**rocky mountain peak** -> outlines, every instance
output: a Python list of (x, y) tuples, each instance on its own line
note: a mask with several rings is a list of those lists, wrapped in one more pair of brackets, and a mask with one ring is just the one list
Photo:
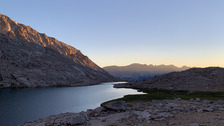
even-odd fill
[(86, 85), (97, 84), (101, 82), (110, 81), (114, 81), (115, 78), (113, 77), (93, 62), (86, 56), (81, 53), (81, 51), (58, 40), (52, 37), (49, 37), (45, 34), (40, 33), (30, 27), (16, 22), (4, 15), (0, 14), (0, 88), (15, 87), (35, 87), (58, 86), (81, 86)]
[(14, 32), (13, 32), (15, 28), (16, 27), (12, 27), (12, 26), (16, 26), (18, 23), (14, 21), (8, 17), (4, 15), (0, 14), (0, 25), (1, 27), (0, 32), (4, 34), (10, 34), (11, 37), (13, 33), (14, 35)]
[(86, 66), (97, 71), (106, 72), (98, 66), (93, 62), (86, 56), (83, 55), (80, 50), (77, 50), (77, 49), (58, 40), (52, 37), (48, 37), (46, 34), (42, 33), (40, 33), (29, 26), (27, 26), (23, 24), (18, 23), (15, 21), (4, 15), (0, 14), (0, 33), (4, 34), (10, 38), (12, 39), (21, 40), (29, 42), (35, 43), (42, 46), (51, 48), (55, 50), (61, 54), (71, 59), (75, 62), (82, 65)]

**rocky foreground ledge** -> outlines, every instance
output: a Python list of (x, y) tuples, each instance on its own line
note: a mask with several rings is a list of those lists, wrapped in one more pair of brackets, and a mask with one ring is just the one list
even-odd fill
[(57, 115), (50, 116), (50, 117), (30, 122), (26, 122), (20, 126), (70, 126), (78, 125), (87, 126), (224, 126), (224, 101), (221, 100), (217, 101), (200, 100), (199, 98), (187, 100), (183, 100), (179, 98), (174, 100), (162, 100), (164, 101), (156, 100), (152, 100), (151, 102), (133, 103), (126, 103), (123, 101), (116, 101), (108, 103), (102, 107), (99, 107), (93, 110), (88, 110), (84, 112), (76, 113), (65, 113)]

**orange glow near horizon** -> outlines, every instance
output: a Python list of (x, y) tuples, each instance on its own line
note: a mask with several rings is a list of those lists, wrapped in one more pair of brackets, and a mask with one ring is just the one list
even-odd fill
[(214, 63), (216, 62), (199, 63), (191, 63), (187, 62), (183, 63), (185, 62), (181, 63), (182, 62), (178, 63), (167, 63), (169, 62), (165, 63), (167, 62), (162, 63), (150, 62), (145, 63), (147, 62), (132, 62), (128, 63), (124, 62), (123, 63), (119, 62), (113, 62), (109, 63), (107, 62), (108, 63), (104, 62), (106, 63), (102, 62), (94, 62), (98, 65), (103, 68), (103, 67), (110, 66), (125, 66), (135, 63), (141, 64), (152, 65), (157, 65), (155, 66), (162, 65), (173, 65), (177, 67), (181, 67), (185, 66), (193, 68), (194, 67), (204, 68), (209, 67), (223, 67), (224, 69), (224, 61), (220, 62), (222, 61), (218, 62)]

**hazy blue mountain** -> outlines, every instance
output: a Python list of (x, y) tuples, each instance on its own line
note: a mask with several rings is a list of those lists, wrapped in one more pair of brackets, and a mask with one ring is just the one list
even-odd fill
[(110, 74), (123, 80), (134, 81), (143, 81), (154, 77), (154, 76), (163, 74), (176, 71), (182, 71), (190, 68), (186, 66), (181, 67), (177, 67), (173, 65), (154, 65), (150, 64), (150, 65), (134, 63), (126, 66), (109, 66), (102, 68), (105, 70), (110, 73)]

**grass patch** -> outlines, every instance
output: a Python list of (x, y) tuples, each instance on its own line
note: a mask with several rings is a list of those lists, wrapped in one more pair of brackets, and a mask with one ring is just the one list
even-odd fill
[(109, 102), (114, 101), (122, 100), (126, 102), (148, 102), (152, 100), (158, 100), (171, 99), (180, 98), (186, 100), (188, 100), (192, 98), (194, 99), (199, 98), (203, 100), (207, 99), (208, 100), (215, 100), (213, 101), (220, 100), (224, 100), (224, 92), (194, 92), (190, 93), (189, 91), (179, 90), (174, 90), (156, 89), (143, 89), (142, 92), (147, 93), (145, 94), (131, 95), (127, 95), (122, 98), (116, 99), (102, 103), (101, 106), (102, 106)]

